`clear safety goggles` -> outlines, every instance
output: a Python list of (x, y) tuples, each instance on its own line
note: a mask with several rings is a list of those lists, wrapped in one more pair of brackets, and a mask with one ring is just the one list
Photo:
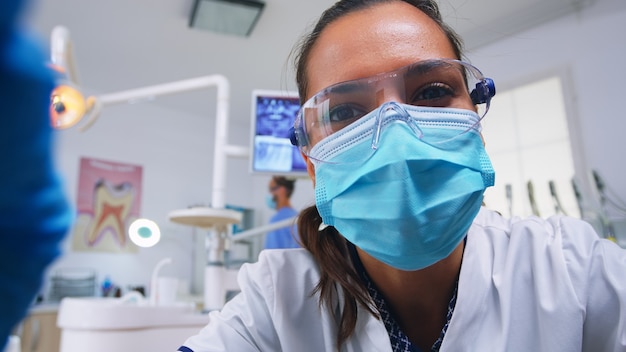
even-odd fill
[[(429, 121), (430, 117), (440, 120), (440, 115), (432, 112), (440, 108), (451, 108), (469, 112), (477, 118), (469, 120), (469, 124), (459, 122), (458, 134), (480, 128), (480, 121), (488, 111), (491, 99), (495, 94), (495, 86), (493, 80), (485, 77), (477, 68), (466, 62), (450, 59), (436, 59), (420, 61), (393, 71), (355, 80), (343, 82), (328, 87), (313, 96), (303, 104), (294, 123), (290, 137), (292, 144), (298, 146), (302, 153), (311, 157), (311, 151), (319, 142), (349, 126), (364, 125), (358, 128), (372, 128), (372, 150), (376, 149), (381, 128), (390, 121), (385, 121), (385, 116), (390, 116), (389, 110), (401, 111), (400, 104), (436, 109), (422, 109), (425, 113), (418, 113), (419, 118), (411, 117), (417, 114), (401, 113), (392, 118), (403, 120), (411, 127), (419, 138), (429, 143), (429, 136), (435, 136), (434, 129), (441, 121)], [(365, 115), (375, 120), (370, 124), (361, 120)], [(448, 124), (457, 124), (452, 117)]]

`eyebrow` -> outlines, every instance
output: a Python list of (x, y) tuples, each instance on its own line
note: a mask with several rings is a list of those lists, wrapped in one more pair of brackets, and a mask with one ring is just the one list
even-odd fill
[(439, 68), (455, 68), (451, 63), (440, 60), (427, 60), (429, 61), (424, 61), (412, 64), (406, 67), (406, 76), (422, 75), (430, 72)]
[(452, 63), (441, 60), (425, 60), (405, 66), (393, 71), (385, 72), (372, 76), (337, 83), (326, 88), (317, 94), (317, 96), (325, 96), (331, 91), (335, 94), (344, 94), (353, 93), (358, 90), (366, 89), (371, 83), (385, 78), (394, 73), (405, 71), (404, 76), (417, 76), (432, 73), (432, 71), (442, 68), (446, 68), (457, 69), (457, 67)]
[(367, 78), (359, 79), (338, 83), (325, 89), (323, 92), (326, 93), (332, 90), (333, 93), (343, 94), (350, 93), (354, 92), (356, 90), (363, 89), (369, 86), (366, 82)]

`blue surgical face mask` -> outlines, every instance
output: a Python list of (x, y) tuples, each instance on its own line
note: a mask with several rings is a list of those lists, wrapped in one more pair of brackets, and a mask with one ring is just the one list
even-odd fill
[[(322, 140), (311, 149), (311, 159), (315, 167), (315, 183), (316, 204), (325, 224), (334, 226), (346, 239), (380, 261), (401, 270), (418, 270), (431, 265), (448, 256), (462, 241), (481, 206), (484, 190), (494, 184), (494, 173), (478, 129), (479, 116), (470, 110), (418, 107), (401, 104), (389, 103), (359, 119), (360, 123), (348, 126)], [(372, 153), (372, 137), (377, 134), (376, 150)], [(364, 155), (368, 155), (366, 160), (355, 164)]]
[(272, 194), (268, 194), (265, 199), (266, 203), (267, 206), (271, 209), (275, 210), (277, 205), (276, 201), (273, 195)]

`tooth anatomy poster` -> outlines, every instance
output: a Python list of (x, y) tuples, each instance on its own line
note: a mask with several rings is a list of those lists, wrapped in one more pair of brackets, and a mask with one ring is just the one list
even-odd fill
[(137, 246), (130, 241), (128, 235), (128, 228), (132, 221), (139, 217), (140, 211), (142, 180), (142, 167), (140, 166), (89, 158), (80, 158), (79, 181), (77, 196), (77, 218), (73, 229), (72, 246), (74, 251), (125, 252), (132, 253), (137, 252)]

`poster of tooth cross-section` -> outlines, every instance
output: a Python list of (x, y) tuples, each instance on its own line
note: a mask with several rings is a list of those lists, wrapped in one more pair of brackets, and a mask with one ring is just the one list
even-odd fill
[(139, 217), (140, 212), (142, 181), (142, 167), (123, 163), (87, 158), (81, 158), (80, 162), (78, 191), (77, 196), (77, 218), (74, 226), (72, 240), (72, 248), (76, 251), (122, 252), (131, 253), (137, 252), (137, 246), (130, 241), (128, 235), (128, 228), (132, 221)]

